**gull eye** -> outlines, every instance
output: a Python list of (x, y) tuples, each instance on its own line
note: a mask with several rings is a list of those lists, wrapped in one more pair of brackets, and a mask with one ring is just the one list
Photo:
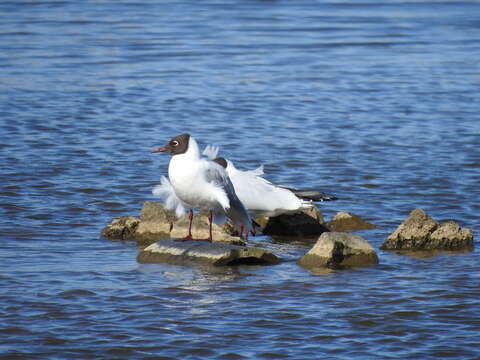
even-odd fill
[(171, 145), (174, 146), (178, 146), (179, 144), (179, 142), (175, 140), (171, 142)]

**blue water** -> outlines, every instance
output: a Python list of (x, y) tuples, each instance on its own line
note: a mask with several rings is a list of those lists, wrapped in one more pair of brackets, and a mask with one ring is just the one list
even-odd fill
[[(473, 1), (389, 1), (385, 2), (295, 1), (14, 1), (0, 2), (0, 285), (0, 358), (5, 359), (318, 359), (479, 359), (480, 270), (478, 244), (473, 252), (417, 258), (379, 250), (379, 246), (413, 208), (421, 207), (438, 221), (452, 219), (480, 234), (480, 127), (480, 3)], [(377, 229), (358, 232), (377, 249), (380, 265), (316, 276), (294, 263), (309, 247), (277, 242), (263, 235), (253, 239), (254, 245), (267, 247), (288, 261), (270, 267), (198, 268), (136, 263), (137, 247), (134, 242), (113, 242), (100, 238), (99, 230), (117, 215), (138, 215), (144, 202), (152, 200), (151, 189), (166, 172), (169, 157), (148, 153), (181, 132), (190, 132), (203, 146), (209, 143), (221, 146), (221, 153), (245, 170), (264, 164), (268, 180), (299, 187), (316, 187), (343, 199), (320, 205), (327, 220), (339, 210), (355, 213), (374, 223)]]

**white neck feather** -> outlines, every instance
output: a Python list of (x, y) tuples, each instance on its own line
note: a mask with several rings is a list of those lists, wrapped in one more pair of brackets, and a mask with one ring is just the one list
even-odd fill
[(186, 153), (182, 154), (183, 156), (184, 154), (186, 158), (187, 157), (196, 159), (200, 158), (200, 154), (199, 147), (195, 139), (191, 136), (190, 136), (189, 140), (188, 149)]

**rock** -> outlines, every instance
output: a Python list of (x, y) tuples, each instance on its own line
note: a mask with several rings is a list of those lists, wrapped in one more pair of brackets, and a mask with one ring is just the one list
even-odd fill
[(143, 244), (147, 244), (170, 237), (170, 233), (176, 218), (174, 211), (168, 210), (159, 202), (148, 201), (143, 204), (140, 216), (140, 222), (134, 234), (134, 239)]
[(319, 223), (322, 224), (326, 223), (325, 222), (322, 214), (318, 208), (319, 207), (313, 206), (312, 208), (304, 210), (302, 212), (307, 215), (311, 217)]
[[(173, 237), (185, 237), (188, 233), (189, 220), (187, 215), (177, 220), (173, 211), (167, 210), (160, 202), (145, 202), (141, 210), (140, 219), (132, 216), (124, 216), (116, 218), (101, 231), (102, 236), (111, 239), (130, 239), (135, 240), (143, 245), (147, 245), (162, 239)], [(225, 231), (227, 225), (221, 227), (213, 224), (212, 230), (213, 240), (216, 242), (224, 242), (232, 244), (245, 245), (245, 241), (238, 237), (233, 236)], [(195, 238), (208, 238), (208, 222), (206, 214), (195, 214), (193, 219), (192, 228), (192, 233)]]
[(176, 241), (173, 239), (165, 239), (152, 244), (139, 253), (136, 260), (141, 263), (166, 263), (178, 265), (204, 264), (218, 266), (245, 264), (265, 265), (276, 264), (280, 262), (280, 259), (272, 253), (262, 249), (251, 247), (251, 248), (227, 244), (211, 243), (200, 241)]
[[(429, 234), (436, 230), (439, 224), (432, 219), (421, 209), (414, 209), (409, 216), (388, 238), (389, 244), (395, 244), (394, 248), (406, 248), (410, 249), (415, 248), (424, 248), (424, 244), (428, 241)], [(385, 242), (382, 246), (386, 246)]]
[(311, 209), (292, 214), (284, 214), (274, 217), (269, 218), (262, 232), (267, 235), (287, 236), (299, 238), (305, 238), (319, 235), (329, 230), (324, 224), (323, 217), (318, 208), (315, 207)]
[(473, 232), (469, 229), (461, 229), (457, 223), (453, 221), (447, 221), (433, 232), (430, 236), (432, 243), (442, 244), (443, 248), (454, 249), (458, 249), (466, 247), (473, 247)]
[[(197, 239), (208, 238), (209, 234), (208, 220), (206, 214), (201, 213), (199, 214), (194, 214), (192, 225), (192, 236)], [(239, 237), (235, 237), (224, 231), (223, 227), (213, 224), (212, 227), (212, 237), (214, 242), (223, 242), (240, 245), (244, 245), (246, 242)], [(189, 220), (187, 215), (174, 222), (172, 231), (170, 233), (170, 237), (175, 238), (184, 238), (188, 233)]]
[[(155, 241), (171, 237), (176, 238), (180, 238), (185, 237), (188, 233), (189, 219), (187, 215), (177, 219), (174, 212), (166, 209), (160, 202), (145, 202), (140, 215), (141, 222), (135, 234), (135, 238), (140, 241)], [(194, 214), (192, 225), (192, 234), (194, 238), (208, 238), (209, 234), (208, 220), (206, 213)], [(245, 243), (241, 238), (232, 236), (229, 233), (225, 232), (223, 227), (213, 224), (212, 229), (213, 242), (225, 242), (235, 244), (244, 245)]]
[(264, 229), (267, 226), (269, 219), (268, 217), (261, 217), (259, 218), (255, 218), (254, 221), (260, 226), (261, 230), (262, 234)]
[(321, 235), (313, 248), (309, 251), (299, 260), (299, 264), (307, 269), (324, 268), (339, 269), (373, 265), (378, 263), (378, 257), (374, 249), (366, 240), (359, 236), (347, 233), (337, 232), (326, 232)]
[(140, 223), (140, 219), (132, 216), (122, 216), (114, 219), (105, 227), (101, 231), (101, 235), (109, 239), (115, 239), (122, 240), (133, 239), (137, 228)]
[(360, 216), (346, 212), (340, 211), (327, 223), (327, 227), (332, 231), (343, 232), (355, 231), (360, 230), (370, 229), (374, 229), (375, 227), (374, 225), (362, 219)]
[(134, 234), (133, 233), (133, 238), (140, 243), (144, 244), (148, 244), (157, 241), (161, 239), (169, 238), (170, 234), (171, 224), (163, 222), (147, 221), (140, 221), (136, 230)]
[[(221, 229), (221, 230), (230, 235), (235, 236), (239, 236), (239, 232), (235, 227), (233, 223), (229, 220), (223, 224), (219, 226)], [(215, 223), (214, 225), (216, 225)]]
[(414, 209), (409, 216), (387, 239), (380, 248), (384, 250), (404, 250), (413, 251), (440, 250), (455, 251), (460, 250), (473, 249), (473, 232), (468, 229), (461, 229), (459, 225), (453, 221), (449, 221), (442, 225), (432, 219), (421, 209)]
[(175, 215), (175, 212), (167, 209), (159, 202), (148, 201), (143, 204), (140, 216), (140, 220), (144, 222), (150, 221), (153, 222), (164, 222), (172, 225), (177, 219)]
[[(221, 230), (230, 235), (235, 237), (239, 237), (240, 235), (239, 230), (234, 226), (233, 222), (229, 220), (224, 223), (224, 224), (220, 226)], [(263, 233), (263, 229), (266, 224), (268, 220), (267, 216), (262, 218), (260, 218), (260, 222), (265, 221), (262, 226), (262, 224), (258, 222), (257, 223), (257, 219), (253, 219), (253, 227), (254, 235), (261, 234)], [(250, 232), (249, 236), (251, 236), (252, 234)]]

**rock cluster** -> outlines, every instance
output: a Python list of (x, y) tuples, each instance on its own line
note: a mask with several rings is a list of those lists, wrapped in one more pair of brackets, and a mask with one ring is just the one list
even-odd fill
[(406, 250), (411, 251), (442, 250), (453, 251), (473, 249), (473, 232), (468, 229), (461, 229), (457, 223), (453, 221), (449, 221), (443, 224), (440, 224), (432, 219), (426, 212), (418, 208), (412, 211), (409, 216), (387, 239), (380, 248), (384, 250)]
[[(143, 244), (148, 244), (163, 239), (173, 237), (183, 237), (187, 234), (189, 221), (187, 216), (177, 219), (172, 211), (165, 209), (161, 203), (149, 201), (144, 204), (139, 218), (131, 216), (124, 216), (116, 218), (101, 231), (101, 235), (109, 239), (135, 240)], [(316, 238), (323, 233), (330, 231), (353, 231), (375, 227), (356, 215), (344, 212), (340, 212), (327, 224), (318, 208), (313, 208), (292, 214), (286, 214), (270, 218), (254, 219), (260, 225), (256, 230), (266, 235), (294, 239), (307, 239)], [(213, 225), (212, 230), (214, 241), (243, 244), (237, 230), (228, 222), (221, 226)], [(205, 214), (195, 214), (192, 223), (192, 232), (196, 238), (208, 238), (208, 222)]]
[(309, 269), (320, 268), (325, 268), (338, 269), (374, 265), (378, 263), (378, 257), (374, 249), (366, 240), (359, 236), (347, 233), (335, 232), (328, 232), (321, 235), (313, 248), (309, 251), (299, 260), (299, 264), (304, 267)]
[[(259, 248), (244, 247), (235, 245), (246, 245), (231, 224), (227, 223), (221, 227), (214, 225), (212, 229), (214, 244), (196, 241), (177, 241), (171, 238), (182, 238), (187, 234), (189, 221), (188, 217), (176, 218), (173, 212), (166, 209), (158, 202), (145, 202), (139, 218), (128, 216), (119, 217), (115, 219), (102, 230), (102, 235), (107, 238), (114, 239), (135, 240), (145, 246), (151, 244), (138, 254), (138, 262), (165, 262), (177, 264), (196, 263), (216, 265), (228, 265), (244, 263), (265, 264), (279, 263), (280, 259), (271, 253)], [(318, 238), (322, 234), (315, 247), (299, 261), (301, 265), (310, 268), (317, 268), (323, 266), (331, 268), (340, 268), (358, 266), (374, 263), (369, 257), (377, 259), (375, 254), (366, 256), (364, 261), (358, 251), (359, 244), (367, 241), (349, 234), (331, 233), (317, 207), (298, 213), (278, 216), (273, 218), (255, 219), (260, 225), (263, 233), (273, 236), (282, 236), (288, 238)], [(193, 219), (192, 226), (192, 232), (195, 238), (208, 238), (208, 224), (205, 214), (196, 214)], [(324, 252), (320, 254), (319, 249), (326, 249), (325, 241), (333, 241), (330, 253)], [(348, 219), (353, 217), (361, 222), (359, 217), (348, 213)], [(350, 221), (346, 226), (349, 230), (348, 225), (354, 223)]]
[[(148, 245), (159, 240), (174, 237), (183, 237), (187, 235), (189, 221), (187, 216), (177, 219), (172, 211), (165, 209), (161, 203), (157, 202), (145, 202), (139, 218), (131, 216), (125, 216), (116, 218), (109, 224), (101, 230), (101, 235), (109, 239), (135, 240), (142, 244)], [(195, 238), (208, 238), (208, 223), (205, 214), (195, 214), (192, 223), (192, 233)], [(212, 230), (213, 240), (216, 242), (224, 242), (234, 244), (245, 245), (244, 241), (238, 237), (233, 236), (225, 231), (219, 226), (213, 223)]]
[[(216, 265), (228, 265), (244, 263), (267, 264), (279, 263), (280, 259), (273, 254), (262, 249), (245, 247), (246, 242), (238, 237), (238, 233), (228, 222), (222, 226), (213, 225), (212, 231), (214, 243), (194, 241), (177, 241), (171, 238), (182, 238), (187, 234), (189, 221), (188, 217), (176, 218), (173, 212), (165, 209), (160, 202), (145, 202), (139, 218), (130, 216), (117, 217), (101, 231), (102, 235), (110, 239), (133, 239), (145, 246), (150, 245), (139, 253), (138, 262), (165, 262), (178, 264), (197, 263)], [(316, 239), (316, 244), (297, 263), (308, 269), (340, 269), (378, 264), (379, 259), (373, 247), (363, 238), (348, 232), (352, 231), (375, 228), (355, 214), (340, 212), (326, 224), (317, 207), (303, 212), (270, 218), (254, 219), (259, 223), (264, 234), (274, 237), (294, 240), (299, 238)], [(473, 249), (473, 232), (468, 229), (461, 229), (457, 223), (452, 221), (440, 224), (432, 219), (421, 209), (414, 209), (410, 215), (381, 246), (381, 250), (410, 251), (429, 251), (433, 250), (462, 251)], [(196, 214), (193, 219), (192, 230), (194, 238), (208, 238), (208, 224), (205, 214)]]

